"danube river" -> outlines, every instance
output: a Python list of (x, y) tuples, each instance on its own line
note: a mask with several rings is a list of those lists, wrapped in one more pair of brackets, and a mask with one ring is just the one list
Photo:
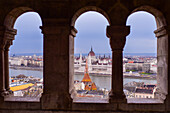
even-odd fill
[[(105, 88), (109, 90), (111, 89), (111, 77), (109, 76), (100, 76), (92, 75), (94, 76), (90, 76), (93, 82), (95, 82), (97, 86), (101, 88)], [(43, 73), (42, 71), (28, 70), (23, 70), (9, 69), (9, 75), (12, 76), (16, 76), (20, 74), (23, 74), (27, 76), (31, 76), (41, 78), (43, 78)], [(135, 81), (136, 82), (143, 82), (147, 84), (155, 84), (157, 83), (156, 80), (139, 79), (130, 78), (124, 78), (123, 82), (124, 82), (125, 85), (126, 83)], [(75, 80), (79, 80), (80, 81), (82, 80), (84, 75), (76, 75), (74, 76)]]

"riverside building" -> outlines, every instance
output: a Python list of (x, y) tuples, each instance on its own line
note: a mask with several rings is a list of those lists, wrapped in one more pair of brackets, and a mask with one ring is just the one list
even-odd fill
[(109, 75), (111, 74), (111, 70), (112, 60), (110, 57), (106, 57), (105, 54), (102, 58), (100, 55), (97, 57), (94, 52), (91, 46), (91, 50), (88, 54), (88, 56), (82, 56), (81, 53), (79, 57), (75, 57), (74, 60), (74, 64), (75, 74), (83, 73), (86, 65), (86, 59), (88, 62), (88, 70), (90, 74), (94, 74)]
[(86, 65), (84, 73), (84, 76), (82, 80), (80, 81), (75, 80), (74, 85), (75, 88), (77, 93), (77, 97), (90, 97), (97, 98), (95, 97), (101, 98), (108, 97), (108, 90), (104, 89), (106, 90), (102, 90), (99, 88), (97, 88), (96, 84), (93, 82), (92, 81), (89, 75), (88, 70), (88, 60), (86, 60)]

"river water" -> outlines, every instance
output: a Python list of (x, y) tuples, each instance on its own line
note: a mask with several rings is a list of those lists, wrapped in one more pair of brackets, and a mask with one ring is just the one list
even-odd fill
[(16, 69), (18, 70), (14, 69), (9, 69), (9, 76), (16, 76), (22, 74), (26, 75), (27, 76), (31, 76), (41, 78), (43, 78), (43, 72), (42, 71), (28, 70), (22, 70)]
[[(94, 83), (98, 86), (96, 87), (105, 88), (109, 90), (111, 89), (111, 77), (109, 76), (90, 76), (93, 82), (96, 82)], [(23, 74), (27, 76), (31, 76), (41, 78), (43, 78), (43, 71), (27, 70), (21, 70), (9, 69), (9, 75), (12, 76), (16, 76), (20, 74)], [(129, 82), (135, 81), (136, 82), (143, 82), (147, 84), (155, 84), (158, 82), (155, 80), (139, 79), (129, 78), (124, 78), (123, 83), (124, 84), (128, 83)], [(84, 75), (74, 75), (74, 80), (78, 80), (80, 81), (82, 80)]]

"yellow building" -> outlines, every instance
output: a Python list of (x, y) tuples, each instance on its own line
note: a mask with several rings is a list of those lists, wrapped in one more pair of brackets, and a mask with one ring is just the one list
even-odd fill
[(27, 84), (20, 85), (18, 86), (11, 87), (9, 88), (13, 91), (16, 91), (23, 90), (34, 85), (35, 84), (29, 83)]

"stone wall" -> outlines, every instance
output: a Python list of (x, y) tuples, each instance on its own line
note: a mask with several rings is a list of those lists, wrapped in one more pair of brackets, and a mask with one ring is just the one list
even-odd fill
[[(140, 112), (170, 112), (170, 81), (170, 74), (169, 72), (170, 68), (169, 45), (170, 24), (169, 26), (170, 17), (169, 8), (170, 0), (8, 0), (0, 2), (0, 74), (0, 113), (32, 113), (36, 112), (39, 113), (74, 112)], [(106, 17), (110, 25), (107, 28), (107, 35), (110, 40), (110, 44), (112, 51), (112, 87), (108, 101), (103, 103), (79, 103), (73, 102), (74, 98), (73, 76), (74, 72), (73, 64), (74, 46), (74, 38), (76, 35), (77, 31), (74, 27), (76, 19), (83, 13), (88, 11), (95, 11), (100, 13)], [(130, 14), (137, 11), (145, 11), (154, 15), (157, 23), (157, 29), (155, 33), (158, 40), (158, 75), (157, 79), (159, 88), (161, 89), (159, 93), (159, 99), (154, 101), (148, 101), (137, 99), (127, 100), (123, 92), (123, 79), (122, 52), (126, 41), (126, 37), (130, 32), (130, 27), (126, 25), (126, 20)], [(30, 99), (26, 98), (24, 99), (11, 97), (10, 94), (8, 79), (9, 79), (8, 60), (8, 49), (12, 44), (16, 31), (13, 27), (16, 20), (21, 14), (31, 11), (37, 12), (41, 18), (43, 23), (41, 27), (44, 41), (44, 68), (43, 72), (44, 78), (44, 92), (40, 99)]]

